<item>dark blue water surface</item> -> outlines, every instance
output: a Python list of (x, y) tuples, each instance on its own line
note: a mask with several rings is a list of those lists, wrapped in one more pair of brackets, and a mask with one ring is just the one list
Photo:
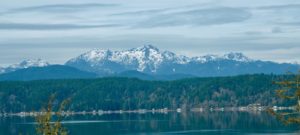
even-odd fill
[[(195, 135), (199, 134), (212, 135), (221, 134), (225, 135), (242, 134), (297, 134), (298, 132), (299, 126), (295, 125), (290, 125), (286, 126), (265, 112), (195, 112), (179, 113), (173, 112), (164, 114), (162, 113), (152, 113), (138, 114), (134, 113), (93, 115), (80, 115), (68, 117), (65, 120), (63, 124), (68, 130), (71, 135), (107, 135), (114, 134), (137, 135), (148, 135), (179, 134)], [(31, 135), (35, 134), (35, 128), (34, 119), (29, 117), (25, 118), (15, 117), (0, 117), (0, 135), (18, 135), (22, 132), (22, 135)]]

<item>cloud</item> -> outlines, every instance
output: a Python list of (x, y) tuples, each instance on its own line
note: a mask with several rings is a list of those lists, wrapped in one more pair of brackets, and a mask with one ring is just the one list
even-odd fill
[(0, 23), (0, 30), (63, 30), (80, 29), (98, 28), (103, 27), (115, 27), (120, 25), (113, 24), (97, 25), (86, 25), (68, 24), (38, 24), (20, 23)]
[(293, 9), (300, 9), (300, 4), (290, 4), (286, 5), (276, 5), (268, 6), (258, 7), (258, 9), (267, 10), (278, 10)]
[[(251, 18), (252, 14), (246, 9), (240, 8), (218, 7), (212, 8), (202, 7), (190, 7), (188, 8), (184, 6), (179, 8), (169, 7), (159, 9), (152, 9), (136, 11), (126, 11), (118, 13), (114, 13), (114, 9), (108, 9), (111, 13), (106, 14), (102, 14), (99, 11), (99, 18), (106, 18), (105, 20), (101, 19), (98, 20), (94, 17), (95, 11), (84, 14), (77, 14), (77, 12), (82, 11), (94, 9), (98, 9), (101, 7), (109, 7), (120, 6), (116, 4), (95, 4), (91, 3), (89, 4), (67, 4), (47, 5), (26, 7), (24, 8), (13, 9), (10, 11), (2, 13), (2, 15), (15, 14), (22, 19), (24, 13), (29, 13), (34, 12), (43, 13), (38, 15), (34, 14), (33, 16), (37, 16), (33, 20), (42, 18), (41, 20), (49, 19), (52, 20), (51, 18), (62, 18), (55, 20), (61, 23), (66, 23), (62, 21), (66, 21), (68, 24), (74, 18), (85, 18), (85, 21), (93, 21), (97, 20), (97, 23), (101, 23), (107, 22), (112, 23), (117, 22), (122, 25), (131, 28), (144, 28), (163, 27), (186, 26), (194, 26), (215, 25), (219, 25), (244, 21)], [(32, 22), (26, 22), (30, 19), (23, 19), (22, 22), (13, 20), (8, 22), (28, 23)], [(72, 18), (70, 19), (60, 15), (64, 13), (70, 13)], [(91, 26), (79, 26), (69, 26), (72, 28), (88, 28)], [(10, 26), (16, 24), (12, 24), (7, 28), (1, 27), (0, 29), (4, 29), (13, 28)], [(9, 26), (6, 23), (5, 26)], [(43, 14), (46, 12), (48, 14)], [(48, 16), (53, 14), (53, 16)], [(13, 26), (16, 27), (21, 28), (17, 26)]]
[(165, 11), (169, 11), (174, 8), (167, 8), (165, 9), (154, 9), (146, 10), (138, 11), (134, 11), (119, 13), (112, 14), (111, 16), (137, 16), (144, 15), (148, 16), (149, 15), (153, 15), (165, 12)]
[[(242, 34), (244, 34), (250, 36), (260, 36), (264, 33), (260, 31), (247, 31)], [(240, 34), (240, 33), (239, 32), (239, 34)]]
[[(238, 8), (218, 7), (220, 8), (198, 9), (191, 10), (185, 11), (180, 11), (168, 13), (154, 14), (153, 16), (153, 13), (149, 12), (150, 17), (141, 21), (137, 23), (134, 27), (139, 27), (137, 28), (144, 27), (149, 28), (153, 27), (178, 26), (194, 26), (213, 25), (217, 25), (244, 21), (250, 18), (252, 14), (246, 10), (244, 9)], [(144, 11), (142, 13), (147, 14), (148, 12)]]
[(55, 12), (60, 13), (76, 12), (88, 10), (95, 9), (111, 7), (115, 7), (120, 5), (116, 4), (105, 4), (93, 3), (90, 3), (86, 4), (65, 4), (47, 5), (36, 6), (26, 7), (22, 8), (12, 9), (8, 11), (0, 13), (0, 15), (9, 14), (19, 13), (34, 12), (44, 12), (51, 13)]
[[(219, 37), (211, 38), (193, 38), (177, 35), (173, 35), (155, 34), (151, 35), (145, 34), (118, 34), (111, 36), (104, 36), (98, 35), (94, 37), (78, 35), (76, 36), (66, 33), (61, 33), (56, 37), (43, 37), (25, 38), (21, 39), (18, 37), (6, 39), (0, 42), (0, 55), (0, 62), (10, 63), (5, 61), (9, 58), (15, 58), (19, 61), (25, 58), (36, 58), (40, 57), (48, 60), (52, 63), (58, 62), (62, 63), (71, 58), (96, 47), (97, 48), (119, 50), (128, 49), (146, 44), (152, 44), (158, 47), (162, 50), (168, 50), (182, 55), (193, 56), (205, 55), (209, 53), (216, 54), (221, 54), (229, 52), (246, 52), (247, 56), (249, 52), (261, 52), (248, 56), (259, 59), (273, 60), (277, 61), (277, 56), (280, 56), (275, 53), (272, 55), (276, 57), (262, 55), (266, 51), (277, 49), (292, 50), (295, 56), (283, 54), (281, 56), (292, 56), (287, 58), (284, 60), (300, 59), (299, 48), (297, 51), (293, 49), (299, 46), (299, 41), (294, 38), (277, 39), (282, 42), (267, 43), (259, 42), (256, 40), (264, 40), (267, 38), (274, 39), (270, 37), (254, 37), (250, 36), (244, 37), (231, 37), (223, 38)], [(69, 35), (68, 37), (60, 35)]]
[(283, 33), (283, 30), (279, 27), (275, 27), (273, 28), (272, 28), (271, 32), (274, 33)]
[(272, 22), (273, 24), (281, 26), (296, 26), (300, 25), (300, 13), (299, 15), (300, 9), (300, 4), (290, 4), (286, 5), (278, 5), (264, 6), (256, 8), (256, 9), (260, 10), (259, 12), (265, 16), (269, 16), (268, 17), (263, 19), (268, 20), (270, 21), (268, 23)]
[(253, 30), (240, 33), (236, 33), (239, 34), (243, 34), (247, 36), (267, 36), (271, 34), (276, 34), (285, 33), (285, 32), (281, 27), (275, 26), (277, 27), (272, 27), (269, 31), (268, 29), (262, 30)]
[(292, 22), (287, 22), (277, 23), (277, 24), (291, 26), (300, 26), (300, 21), (290, 21)]

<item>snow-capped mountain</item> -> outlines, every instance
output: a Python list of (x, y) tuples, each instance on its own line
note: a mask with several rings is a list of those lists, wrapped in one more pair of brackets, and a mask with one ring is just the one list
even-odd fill
[(25, 60), (17, 64), (15, 64), (5, 67), (0, 67), (0, 74), (5, 73), (11, 72), (21, 69), (23, 69), (31, 67), (43, 67), (51, 65), (47, 62), (41, 59), (27, 59), (29, 60)]
[(98, 49), (92, 50), (81, 55), (66, 62), (66, 65), (70, 66), (86, 71), (93, 72), (104, 75), (107, 74), (113, 74), (131, 70), (135, 70), (140, 72), (154, 74), (188, 74), (198, 76), (222, 76), (243, 74), (260, 73), (284, 73), (289, 70), (296, 71), (299, 67), (299, 65), (293, 64), (281, 64), (273, 62), (254, 60), (247, 57), (241, 53), (229, 53), (222, 56), (214, 55), (208, 55), (196, 57), (190, 57), (179, 55), (169, 51), (162, 51), (155, 47), (151, 45), (146, 45), (141, 47), (131, 49), (123, 51), (118, 51), (106, 50)]
[[(230, 53), (222, 55), (215, 55), (211, 54), (202, 56), (190, 57), (176, 54), (169, 51), (162, 51), (151, 45), (146, 45), (141, 47), (120, 51), (116, 51), (100, 49), (95, 49), (82, 54), (68, 61), (63, 65), (52, 66), (47, 62), (41, 59), (25, 60), (17, 64), (5, 67), (0, 67), (0, 77), (12, 80), (15, 79), (30, 80), (30, 78), (34, 77), (42, 79), (49, 78), (61, 78), (65, 77), (70, 78), (85, 78), (89, 76), (93, 77), (106, 76), (113, 76), (132, 77), (156, 79), (172, 80), (181, 78), (194, 77), (230, 76), (235, 75), (261, 73), (272, 74), (284, 74), (288, 71), (297, 72), (300, 67), (299, 64), (283, 63), (279, 63), (268, 61), (255, 60), (248, 57), (241, 53)], [(41, 68), (30, 68), (32, 67), (43, 67)], [(38, 74), (44, 73), (44, 75), (40, 75)], [(35, 73), (35, 76), (30, 76)]]
[[(70, 60), (66, 63), (68, 65), (77, 67), (77, 66), (81, 67), (83, 63), (87, 67), (83, 68), (91, 68), (91, 71), (103, 70), (105, 72), (113, 73), (120, 72), (128, 70), (136, 70), (142, 72), (146, 72), (155, 73), (162, 65), (166, 63), (179, 64), (185, 64), (191, 61), (189, 57), (184, 56), (180, 56), (168, 51), (164, 51), (162, 52), (157, 48), (151, 45), (148, 45), (124, 51), (116, 51), (96, 49), (85, 53), (77, 57)], [(118, 71), (115, 70), (117, 67)]]
[(247, 62), (256, 61), (254, 60), (253, 60), (244, 55), (245, 54), (239, 53), (235, 53), (231, 52), (231, 53), (226, 54), (222, 56), (216, 55), (209, 55), (194, 57), (191, 58), (191, 62), (192, 61), (203, 63), (214, 61), (230, 60), (234, 61), (243, 62)]

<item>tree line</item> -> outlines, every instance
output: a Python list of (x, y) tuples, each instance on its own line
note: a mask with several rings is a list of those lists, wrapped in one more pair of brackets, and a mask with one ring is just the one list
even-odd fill
[(45, 101), (51, 94), (56, 93), (56, 98), (53, 104), (58, 103), (70, 97), (73, 99), (68, 107), (72, 111), (110, 110), (123, 110), (169, 108), (169, 109), (184, 108), (211, 107), (245, 106), (254, 103), (259, 103), (263, 105), (288, 105), (294, 101), (284, 102), (281, 99), (277, 100), (274, 90), (278, 87), (272, 83), (281, 79), (289, 78), (290, 76), (255, 74), (257, 75), (246, 75), (227, 77), (195, 78), (185, 79), (173, 81), (148, 81), (131, 78), (123, 78), (111, 77), (96, 79), (72, 79), (25, 81), (12, 81), (0, 82), (0, 112), (14, 112), (38, 110)]

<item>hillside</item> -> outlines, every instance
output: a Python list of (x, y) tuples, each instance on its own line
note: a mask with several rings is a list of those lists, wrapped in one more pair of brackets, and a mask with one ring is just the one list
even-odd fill
[(236, 106), (247, 105), (253, 103), (260, 103), (263, 105), (268, 105), (281, 104), (282, 100), (275, 100), (275, 96), (274, 91), (276, 88), (271, 81), (280, 80), (283, 76), (268, 75), (259, 75), (247, 75), (231, 77), (198, 78), (173, 81), (145, 81), (137, 79), (119, 78), (84, 79), (60, 80), (45, 80), (22, 82), (0, 82), (0, 111), (11, 112), (38, 110), (51, 93), (56, 93), (58, 101), (72, 96), (72, 101), (70, 107), (73, 110), (92, 110), (96, 109), (111, 110), (118, 110), (122, 109), (126, 110), (142, 108), (146, 109), (159, 108), (176, 108), (181, 107), (185, 108), (198, 107), (210, 107), (217, 106), (221, 107), (226, 106)]
[(0, 74), (0, 81), (17, 80), (23, 81), (34, 80), (57, 79), (67, 79), (86, 78), (94, 78), (98, 76), (96, 74), (78, 70), (78, 69), (72, 67), (60, 65), (50, 65), (52, 66), (38, 67), (31, 67), (14, 71), (8, 73)]

